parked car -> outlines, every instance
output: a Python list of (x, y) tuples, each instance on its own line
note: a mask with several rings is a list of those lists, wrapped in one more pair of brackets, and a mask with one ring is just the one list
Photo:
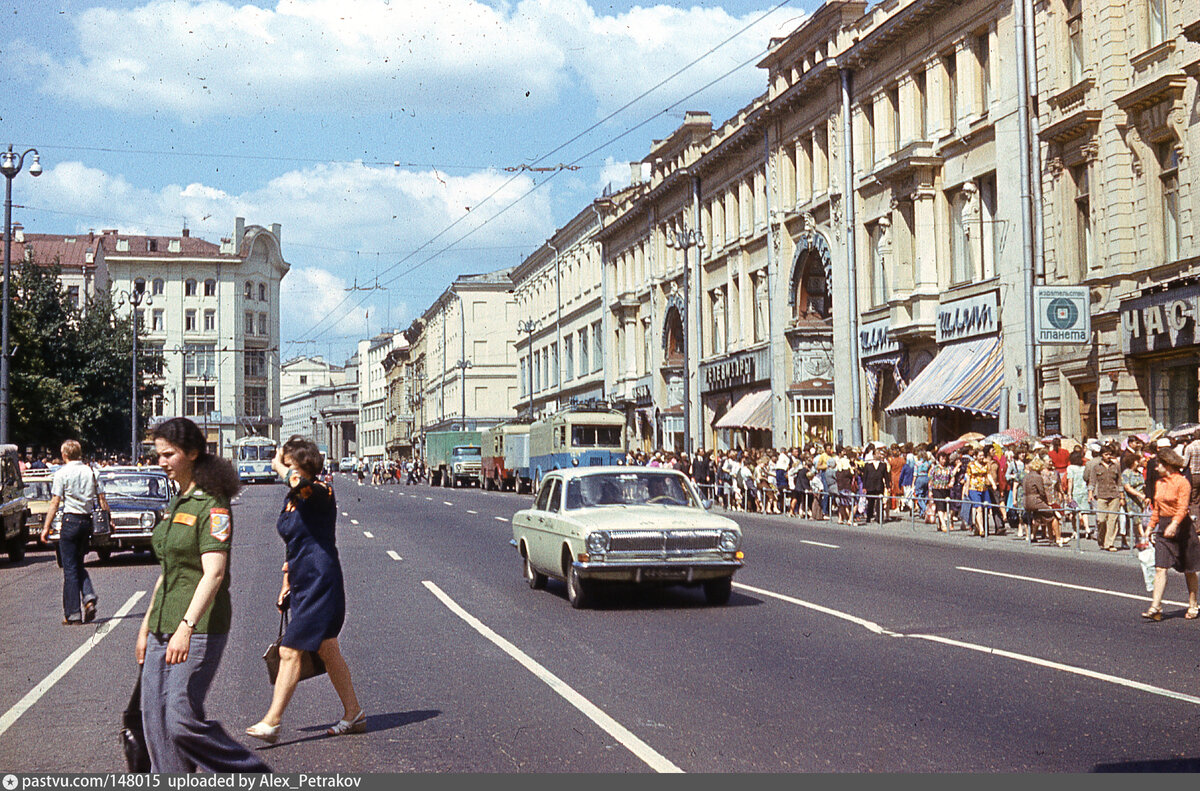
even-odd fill
[(24, 492), (24, 486), (18, 462), (18, 449), (14, 444), (0, 445), (0, 521), (2, 528), (4, 546), (10, 561), (15, 563), (23, 560), (28, 539), (28, 507)]
[(352, 456), (342, 457), (339, 463), (339, 472), (353, 472), (356, 467), (356, 459)]
[(564, 580), (572, 608), (586, 607), (604, 583), (621, 582), (648, 585), (702, 586), (709, 604), (726, 604), (731, 594), (733, 574), (743, 565), (740, 527), (732, 520), (708, 512), (709, 503), (701, 500), (690, 480), (675, 470), (622, 467), (583, 467), (553, 471), (545, 475), (532, 506), (513, 515), (513, 544), (520, 554), (524, 578), (533, 590), (545, 587), (548, 576)]
[[(27, 470), (23, 475), (24, 492), (28, 507), (26, 523), (29, 542), (39, 547), (50, 546), (50, 543), (44, 544), (40, 541), (40, 535), (52, 496), (51, 491), (53, 473), (48, 470)], [(57, 526), (60, 520), (56, 518), (52, 534), (52, 542), (57, 540)]]
[(150, 551), (153, 531), (166, 512), (169, 501), (175, 494), (176, 486), (162, 469), (145, 467), (111, 467), (98, 470), (99, 486), (105, 497), (111, 513), (111, 525), (109, 533), (94, 533), (90, 545), (101, 560), (107, 560), (113, 551), (126, 550)]

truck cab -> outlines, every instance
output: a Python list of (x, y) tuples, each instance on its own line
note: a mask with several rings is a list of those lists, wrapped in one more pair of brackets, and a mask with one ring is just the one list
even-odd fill
[(481, 447), (477, 445), (460, 445), (452, 448), (450, 462), (450, 477), (452, 486), (456, 488), (462, 485), (478, 482), (481, 466)]

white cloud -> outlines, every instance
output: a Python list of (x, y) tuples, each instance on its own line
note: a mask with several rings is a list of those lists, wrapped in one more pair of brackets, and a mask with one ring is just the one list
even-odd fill
[[(720, 8), (655, 6), (604, 17), (582, 0), (531, 0), (495, 8), (476, 0), (280, 0), (274, 8), (236, 6), (222, 0), (153, 0), (133, 9), (91, 8), (73, 20), (78, 41), (77, 56), (57, 59), (43, 52), (21, 58), (42, 66), (49, 91), (84, 103), (147, 114), (167, 110), (185, 118), (254, 115), (268, 108), (304, 111), (404, 109), (440, 113), (463, 111), (515, 114), (546, 107), (573, 80), (594, 96), (602, 113), (625, 102), (756, 18), (761, 11), (738, 17)], [(779, 11), (690, 70), (678, 85), (699, 86), (765, 49), (767, 38), (794, 12)], [(751, 67), (721, 87), (722, 96), (755, 95), (763, 90), (763, 76)]]
[(343, 303), (349, 282), (324, 269), (313, 267), (294, 267), (281, 283), (281, 320), (285, 344), (284, 357), (303, 353), (303, 346), (288, 347), (287, 339), (305, 340), (305, 329), (314, 327), (336, 311), (337, 322), (327, 321), (322, 325), (329, 328), (327, 334), (337, 339), (367, 337), (369, 332), (367, 307)]
[(595, 186), (595, 190), (598, 195), (608, 188), (613, 192), (626, 188), (631, 182), (631, 167), (629, 163), (622, 161), (616, 161), (611, 157), (607, 157)]

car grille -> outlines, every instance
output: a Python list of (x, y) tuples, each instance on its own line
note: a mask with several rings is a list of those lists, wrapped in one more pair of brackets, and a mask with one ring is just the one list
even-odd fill
[(614, 532), (610, 535), (609, 552), (647, 553), (673, 553), (717, 550), (721, 531), (712, 530), (680, 529), (661, 531), (624, 531)]
[(125, 513), (121, 513), (113, 512), (111, 520), (112, 531), (135, 532), (141, 532), (140, 517), (141, 512)]

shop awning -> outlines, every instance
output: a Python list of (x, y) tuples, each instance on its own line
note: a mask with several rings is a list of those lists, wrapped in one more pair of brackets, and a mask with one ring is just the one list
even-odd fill
[(993, 418), (999, 416), (1001, 387), (1003, 382), (1003, 361), (999, 338), (984, 338), (946, 346), (912, 381), (896, 400), (884, 410), (889, 414), (908, 414), (934, 416), (940, 411), (949, 410)]
[(738, 400), (725, 415), (716, 422), (713, 428), (722, 429), (729, 429), (740, 428), (769, 430), (771, 426), (771, 392), (768, 388), (747, 394)]

